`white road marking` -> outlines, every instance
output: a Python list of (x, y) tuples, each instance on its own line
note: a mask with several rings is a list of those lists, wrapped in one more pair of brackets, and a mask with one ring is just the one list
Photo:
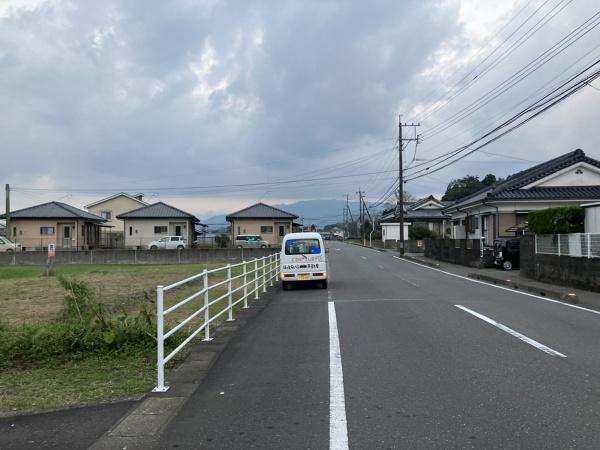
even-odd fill
[(567, 356), (542, 344), (490, 318), (474, 311), (461, 305), (454, 305), (458, 308), (498, 328), (532, 346), (552, 356), (566, 357)]
[(405, 262), (410, 263), (424, 268), (443, 273), (447, 275), (466, 280), (472, 282), (507, 291), (530, 297), (565, 306), (600, 315), (600, 311), (594, 310), (587, 308), (540, 296), (492, 284), (470, 278), (425, 265), (401, 258), (397, 256), (392, 257)]
[(362, 259), (365, 260), (368, 258), (365, 256), (361, 256)]
[[(342, 363), (336, 315), (334, 302), (328, 301), (329, 327), (330, 359), (330, 433), (329, 448), (332, 450), (348, 450), (348, 439), (344, 389)], [(330, 290), (327, 297), (331, 298)]]
[(399, 275), (399, 274), (394, 273), (392, 274), (399, 278), (403, 281), (409, 284), (410, 284), (415, 287), (419, 287), (419, 285)]
[(365, 298), (363, 299), (335, 299), (336, 303), (340, 303), (340, 302), (344, 303), (361, 302), (422, 302), (426, 300), (419, 298)]
[(378, 265), (378, 267), (380, 270), (384, 270), (385, 269), (384, 266), (380, 265)]

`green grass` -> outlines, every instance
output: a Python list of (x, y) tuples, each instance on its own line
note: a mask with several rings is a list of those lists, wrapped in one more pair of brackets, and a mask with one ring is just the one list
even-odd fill
[(57, 366), (33, 368), (11, 368), (0, 371), (0, 412), (7, 412), (23, 410), (35, 410), (68, 406), (108, 399), (122, 398), (135, 396), (148, 392), (155, 383), (155, 362), (146, 355), (125, 355), (118, 357), (87, 358), (82, 360), (68, 362)]
[[(136, 273), (159, 274), (166, 271), (169, 273), (179, 273), (188, 275), (202, 271), (207, 266), (211, 267), (216, 265), (196, 264), (166, 265), (84, 265), (57, 265), (53, 267), (55, 274), (69, 275), (88, 274)], [(0, 280), (31, 278), (42, 277), (46, 270), (45, 266), (5, 266), (0, 268)]]
[[(201, 272), (206, 268), (222, 267), (222, 264), (194, 264), (190, 265), (72, 265), (55, 267), (53, 276), (42, 276), (44, 267), (0, 267), (0, 306), (3, 310), (0, 332), (12, 330), (18, 333), (26, 327), (33, 326), (34, 332), (28, 334), (36, 345), (29, 345), (25, 339), (20, 356), (11, 363), (5, 363), (0, 371), (0, 412), (52, 408), (110, 399), (129, 397), (148, 392), (155, 383), (156, 371), (155, 348), (139, 347), (106, 353), (101, 349), (90, 352), (86, 350), (47, 357), (53, 351), (42, 344), (53, 342), (50, 338), (60, 340), (64, 334), (43, 338), (44, 333), (60, 332), (61, 326), (61, 311), (67, 291), (58, 280), (59, 276), (84, 282), (92, 289), (94, 302), (101, 302), (106, 312), (114, 318), (124, 314), (134, 318), (145, 304), (147, 310), (154, 311), (157, 284), (167, 285)], [(200, 296), (166, 317), (166, 330), (171, 328), (204, 304), (204, 296)], [(165, 309), (202, 288), (201, 278), (188, 285), (168, 291), (165, 296)], [(186, 336), (203, 322), (202, 313), (181, 330)], [(211, 318), (227, 306), (227, 297), (211, 307)], [(193, 344), (189, 343), (169, 366), (177, 364), (186, 356)], [(226, 293), (226, 285), (210, 291), (210, 301)], [(226, 270), (208, 276), (211, 285), (224, 279)], [(211, 332), (228, 317), (224, 314), (211, 325)], [(168, 341), (172, 349), (180, 338), (173, 336)], [(241, 274), (241, 266), (232, 269), (233, 276)], [(240, 298), (242, 290), (234, 294), (233, 302)], [(242, 284), (240, 279), (233, 282), (234, 288)], [(6, 334), (5, 339), (17, 336)], [(241, 302), (234, 310), (243, 307)], [(252, 273), (248, 280), (255, 280)], [(202, 332), (196, 340), (203, 338)]]

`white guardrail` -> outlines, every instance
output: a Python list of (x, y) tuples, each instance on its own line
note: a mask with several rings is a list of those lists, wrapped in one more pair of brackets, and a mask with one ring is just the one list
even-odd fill
[(569, 234), (541, 235), (535, 235), (535, 250), (536, 254), (549, 254), (553, 255), (590, 258), (595, 258), (600, 257), (600, 234), (586, 233), (573, 233)]
[[(210, 270), (205, 269), (203, 272), (167, 286), (157, 286), (157, 385), (152, 392), (166, 392), (169, 387), (165, 385), (164, 372), (165, 365), (186, 345), (204, 329), (204, 341), (210, 341), (210, 324), (224, 314), (228, 312), (228, 321), (233, 321), (233, 308), (243, 301), (243, 308), (248, 308), (248, 299), (254, 294), (254, 299), (258, 299), (261, 288), (264, 294), (267, 290), (267, 283), (272, 287), (278, 276), (280, 255), (278, 253), (236, 264), (231, 264)], [(165, 357), (164, 352), (164, 341), (203, 313), (204, 321), (178, 346)], [(164, 310), (164, 296), (167, 291), (190, 284), (197, 280), (202, 280), (202, 288)], [(200, 297), (202, 298), (202, 306), (169, 330), (165, 332), (165, 317), (185, 305)], [(211, 316), (211, 307), (226, 299), (227, 303), (225, 307)], [(226, 287), (225, 293), (213, 299), (209, 298), (212, 290), (220, 287)], [(209, 276), (225, 272), (225, 278), (211, 285), (209, 281)], [(232, 269), (241, 267), (242, 273), (232, 277)], [(233, 285), (236, 280), (242, 283), (234, 289)]]

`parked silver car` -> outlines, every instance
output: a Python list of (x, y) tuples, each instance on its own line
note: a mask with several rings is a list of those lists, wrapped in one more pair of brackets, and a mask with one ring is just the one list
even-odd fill
[(235, 242), (235, 246), (238, 248), (265, 248), (270, 247), (270, 244), (259, 235), (254, 235), (247, 234), (243, 235), (237, 235)]
[(148, 244), (148, 249), (176, 249), (180, 250), (187, 247), (187, 243), (184, 237), (180, 236), (166, 236), (156, 241), (153, 241)]
[(21, 244), (12, 242), (5, 237), (0, 236), (0, 252), (4, 252), (21, 251), (22, 249)]

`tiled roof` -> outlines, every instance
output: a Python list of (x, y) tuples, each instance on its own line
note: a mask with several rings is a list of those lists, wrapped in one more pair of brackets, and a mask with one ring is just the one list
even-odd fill
[(296, 215), (262, 203), (258, 203), (226, 216), (227, 221), (234, 219), (246, 218), (251, 219), (291, 219), (293, 220), (299, 218)]
[(158, 202), (118, 215), (117, 219), (131, 219), (136, 218), (141, 219), (152, 218), (175, 219), (184, 219), (191, 220), (198, 223), (198, 220), (195, 216), (191, 214), (169, 205), (162, 202)]
[(142, 195), (144, 194), (140, 193), (133, 195), (133, 196), (124, 192), (121, 192), (110, 196), (93, 202), (87, 205), (85, 205), (85, 208), (89, 208), (96, 205), (100, 204), (118, 197), (123, 196), (132, 200), (138, 202), (142, 205), (148, 205), (148, 203), (144, 201), (137, 198), (135, 197), (138, 196), (144, 196)]
[(594, 186), (582, 186), (560, 187), (540, 187), (528, 189), (522, 189), (502, 191), (493, 195), (494, 199), (502, 200), (507, 199), (554, 199), (556, 200), (587, 199), (591, 200), (600, 198), (600, 185)]
[(487, 187), (471, 195), (450, 204), (447, 208), (460, 207), (476, 203), (485, 199), (486, 201), (512, 199), (561, 200), (572, 200), (598, 198), (598, 186), (550, 187), (536, 187), (529, 189), (522, 189), (523, 187), (542, 179), (556, 172), (581, 162), (600, 168), (600, 161), (587, 157), (581, 148), (573, 151), (510, 176), (505, 180), (492, 187)]
[[(54, 202), (50, 202), (11, 212), (11, 219), (82, 219), (94, 222), (106, 222), (106, 220), (101, 217), (79, 209), (70, 205), (60, 202), (52, 201)], [(5, 219), (5, 214), (0, 217)]]

